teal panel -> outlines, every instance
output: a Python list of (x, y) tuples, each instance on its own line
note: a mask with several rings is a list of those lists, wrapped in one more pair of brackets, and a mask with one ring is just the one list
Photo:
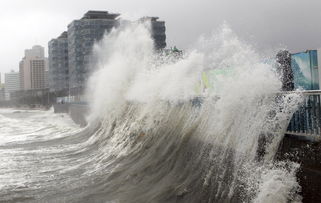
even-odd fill
[(305, 90), (318, 90), (319, 88), (319, 75), (318, 70), (317, 51), (315, 50), (310, 50), (312, 51), (303, 52), (291, 55), (291, 65), (293, 72), (295, 89), (300, 88), (304, 89)]

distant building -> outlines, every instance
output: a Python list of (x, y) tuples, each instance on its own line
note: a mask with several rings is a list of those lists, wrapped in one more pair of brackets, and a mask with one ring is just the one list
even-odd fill
[(105, 32), (110, 32), (113, 28), (118, 26), (120, 22), (116, 19), (120, 14), (109, 13), (106, 11), (88, 11), (81, 19), (72, 21), (68, 26), (68, 46), (69, 68), (69, 77), (70, 82), (69, 84), (70, 88), (74, 88), (81, 87), (85, 86), (87, 80), (92, 70), (89, 65), (91, 63), (92, 49), (95, 42), (102, 39)]
[[(45, 70), (44, 75), (45, 84), (45, 88), (49, 88), (49, 70)], [(47, 66), (48, 68), (48, 65)]]
[(20, 90), (24, 90), (24, 62), (22, 59), (19, 63), (19, 71), (20, 85)]
[(4, 101), (5, 99), (5, 90), (4, 85), (5, 84), (1, 83), (1, 73), (0, 76), (0, 101)]
[(5, 84), (0, 82), (0, 101), (5, 101)]
[(53, 39), (48, 43), (49, 63), (49, 73), (44, 77), (48, 77), (49, 81), (49, 86), (51, 91), (57, 91), (70, 88), (69, 87), (69, 77), (68, 56), (68, 36), (67, 32), (63, 32), (58, 38), (54, 39)]
[(138, 21), (145, 22), (150, 22), (151, 34), (154, 41), (155, 47), (157, 49), (162, 49), (166, 47), (166, 31), (165, 22), (163, 21), (158, 21), (159, 18), (157, 17), (143, 17)]
[(5, 101), (5, 89), (3, 84), (1, 84), (0, 87), (0, 101)]
[(32, 47), (32, 49), (29, 49), (25, 50), (25, 55), (21, 62), (19, 63), (20, 83), (21, 81), (20, 86), (22, 90), (43, 89), (45, 88), (45, 71), (47, 68), (47, 60), (44, 55), (44, 48), (38, 45)]
[(11, 96), (12, 93), (16, 91), (20, 90), (20, 76), (19, 72), (10, 71), (12, 72), (8, 73), (5, 73), (5, 98), (6, 100), (10, 100)]

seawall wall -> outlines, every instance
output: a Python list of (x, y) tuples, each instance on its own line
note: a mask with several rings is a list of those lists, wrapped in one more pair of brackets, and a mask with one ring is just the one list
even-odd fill
[(81, 126), (86, 126), (87, 124), (87, 122), (86, 117), (89, 111), (89, 109), (88, 105), (84, 104), (54, 104), (54, 112), (57, 113), (68, 113), (71, 118), (75, 123), (80, 125)]

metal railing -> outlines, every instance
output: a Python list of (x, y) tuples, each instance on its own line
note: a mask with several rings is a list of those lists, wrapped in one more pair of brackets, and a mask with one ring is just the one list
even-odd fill
[(311, 91), (303, 91), (297, 92), (303, 96), (303, 101), (300, 106), (298, 110), (294, 113), (287, 129), (286, 134), (298, 136), (314, 141), (321, 141), (321, 90), (313, 90)]

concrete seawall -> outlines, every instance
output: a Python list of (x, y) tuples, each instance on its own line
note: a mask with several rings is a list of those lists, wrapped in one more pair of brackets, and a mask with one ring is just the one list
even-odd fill
[[(313, 141), (316, 139), (309, 139), (305, 136), (285, 135), (285, 136), (279, 148), (277, 155), (277, 160), (289, 160), (294, 161), (301, 164), (301, 166), (297, 174), (298, 181), (302, 188), (301, 194), (303, 198), (303, 203), (321, 202), (321, 142)], [(88, 105), (80, 104), (54, 104), (54, 113), (68, 113), (74, 122), (82, 126), (87, 125), (86, 116), (88, 115), (89, 109)]]
[(69, 114), (73, 121), (78, 124), (82, 126), (86, 126), (87, 124), (86, 116), (88, 115), (89, 109), (88, 105), (76, 104), (70, 104), (69, 109)]
[(55, 104), (53, 105), (54, 107), (54, 113), (69, 113), (69, 106), (71, 105), (67, 104)]
[(54, 112), (57, 113), (68, 113), (71, 118), (75, 123), (80, 125), (81, 126), (86, 126), (87, 124), (86, 116), (88, 115), (89, 109), (88, 105), (84, 104), (54, 104)]
[(321, 142), (316, 142), (310, 141), (301, 137), (290, 135), (286, 135), (283, 140), (279, 149), (277, 156), (277, 160), (289, 160), (297, 162), (301, 165), (299, 170), (297, 174), (298, 181), (302, 188), (301, 194), (303, 198), (303, 203), (308, 203), (321, 202)]

